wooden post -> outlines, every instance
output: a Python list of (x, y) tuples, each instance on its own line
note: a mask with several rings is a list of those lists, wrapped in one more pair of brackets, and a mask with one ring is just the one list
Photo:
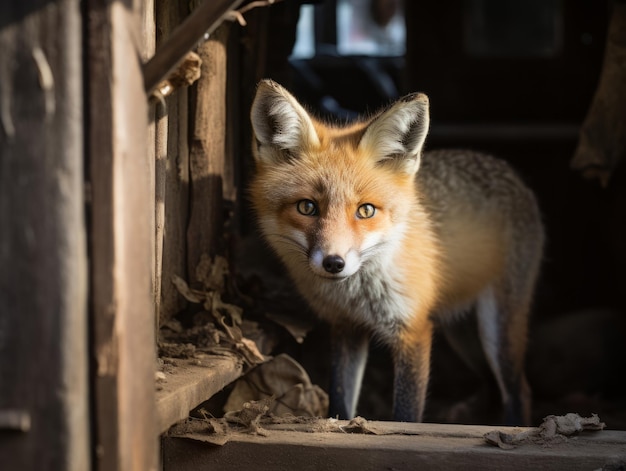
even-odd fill
[[(186, 252), (186, 230), (188, 218), (189, 193), (188, 90), (185, 86), (165, 99), (165, 107), (159, 104), (157, 115), (156, 195), (157, 213), (157, 255), (161, 253), (159, 321), (164, 323), (175, 314), (184, 309), (186, 302), (176, 289), (172, 282), (173, 275), (183, 276), (187, 273)], [(188, 5), (184, 3), (179, 4), (166, 0), (157, 0), (157, 49), (168, 38), (188, 12)]]
[(83, 137), (80, 0), (53, 0), (47, 1), (0, 2), (0, 467), (4, 470), (36, 471), (46, 469), (73, 470), (90, 470), (87, 352), (86, 242), (83, 177)]
[(92, 189), (91, 234), (92, 321), (95, 367), (92, 389), (94, 396), (95, 468), (104, 471), (156, 470), (158, 460), (155, 409), (154, 373), (156, 369), (155, 346), (155, 317), (152, 293), (152, 240), (154, 236), (151, 224), (154, 208), (154, 193), (151, 187), (151, 165), (148, 161), (147, 142), (148, 109), (140, 63), (141, 30), (139, 9), (140, 1), (88, 0), (86, 5), (87, 35), (86, 95), (89, 125), (88, 138), (89, 177)]
[(168, 152), (168, 116), (163, 104), (159, 103), (155, 105), (155, 113), (154, 117), (155, 121), (155, 183), (155, 262), (154, 266), (155, 274), (154, 287), (155, 309), (158, 335), (158, 329), (161, 324), (161, 317), (163, 274), (163, 268), (165, 217), (165, 206), (166, 168)]
[(191, 186), (190, 219), (187, 233), (188, 249), (188, 277), (193, 284), (196, 280), (195, 270), (203, 254), (214, 255), (220, 251), (217, 246), (223, 231), (223, 182), (225, 151), (226, 117), (227, 42), (230, 24), (222, 24), (198, 50), (202, 61), (201, 78), (197, 81), (194, 119), (190, 152), (190, 180)]
[[(151, 239), (152, 267), (151, 282), (152, 290), (152, 294), (155, 304), (155, 329), (158, 329), (158, 311), (160, 295), (160, 255), (157, 244), (158, 241), (156, 225), (157, 221), (156, 200), (157, 191), (156, 182), (156, 105), (153, 103), (149, 105), (148, 113), (149, 119), (147, 130), (147, 157), (146, 162), (149, 166), (148, 172), (150, 179), (150, 191), (153, 195), (153, 201), (151, 211), (151, 217), (149, 223), (153, 236)], [(142, 33), (141, 58), (143, 62), (155, 54), (156, 42), (155, 0), (143, 0), (142, 17)]]

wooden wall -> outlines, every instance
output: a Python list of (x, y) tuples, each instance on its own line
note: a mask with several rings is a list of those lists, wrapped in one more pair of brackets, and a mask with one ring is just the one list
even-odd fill
[[(229, 18), (195, 48), (202, 61), (200, 78), (192, 86), (180, 88), (160, 102), (154, 103), (156, 176), (156, 274), (155, 295), (160, 326), (187, 307), (187, 303), (171, 282), (176, 274), (194, 285), (196, 281), (195, 269), (203, 255), (228, 255), (229, 236), (247, 217), (241, 214), (241, 203), (245, 202), (245, 190), (241, 183), (251, 162), (249, 108), (258, 81), (265, 76), (269, 8), (256, 8), (245, 13), (245, 27)], [(156, 0), (156, 36), (157, 48), (167, 40), (188, 12), (185, 5)]]
[[(158, 466), (158, 433), (155, 417), (156, 328), (186, 307), (170, 281), (175, 274), (193, 282), (195, 266), (201, 255), (222, 252), (223, 198), (237, 196), (235, 153), (241, 138), (227, 125), (226, 103), (238, 104), (239, 78), (227, 75), (227, 68), (235, 72), (241, 44), (229, 34), (240, 26), (214, 21), (242, 0), (218, 0), (199, 3), (198, 9), (216, 16), (206, 25), (211, 15), (190, 15), (187, 2), (156, 0), (25, 0), (0, 3), (0, 276), (0, 468), (27, 470), (156, 470)], [(167, 47), (182, 58), (208, 28), (212, 36), (197, 47), (203, 62), (201, 80), (191, 89), (183, 87), (160, 102), (146, 93), (147, 78), (164, 76), (168, 70), (147, 68)], [(170, 38), (184, 39), (171, 48)]]
[(60, 469), (77, 471), (89, 468), (90, 456), (87, 367), (87, 252), (84, 210), (83, 171), (84, 124), (81, 65), (81, 27), (80, 2), (76, 0), (36, 1), (0, 2), (0, 468), (20, 470)]

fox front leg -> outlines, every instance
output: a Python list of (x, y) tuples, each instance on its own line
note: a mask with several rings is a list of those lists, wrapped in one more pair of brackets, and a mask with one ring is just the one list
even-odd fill
[(421, 422), (423, 418), (430, 368), (430, 359), (432, 339), (432, 325), (426, 325), (418, 333), (408, 332), (403, 333), (398, 344), (394, 346), (394, 375), (393, 420), (403, 422)]
[(329, 398), (329, 416), (334, 418), (347, 419), (354, 418), (368, 353), (369, 341), (369, 335), (365, 332), (352, 328), (332, 327), (331, 332), (331, 376)]

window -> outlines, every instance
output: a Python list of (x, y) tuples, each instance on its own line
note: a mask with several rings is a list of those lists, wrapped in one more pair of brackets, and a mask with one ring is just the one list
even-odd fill
[(337, 7), (337, 37), (338, 41), (337, 48), (340, 55), (399, 56), (405, 53), (405, 38), (406, 34), (403, 9), (399, 0), (339, 0)]
[[(391, 56), (404, 56), (406, 31), (402, 0), (336, 0), (338, 1), (316, 6), (306, 4), (301, 6), (299, 21), (297, 27), (297, 37), (291, 58), (296, 59), (308, 59), (321, 51), (316, 45), (324, 44), (324, 51), (346, 56), (362, 55), (380, 57)], [(319, 21), (334, 22), (335, 33), (326, 38), (316, 37), (315, 31), (328, 31), (328, 25), (320, 25)], [(332, 8), (332, 11), (321, 11), (325, 8)]]

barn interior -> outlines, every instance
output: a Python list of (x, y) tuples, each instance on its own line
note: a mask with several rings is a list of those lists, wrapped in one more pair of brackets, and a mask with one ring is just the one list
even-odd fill
[[(24, 0), (0, 3), (0, 468), (23, 470), (60, 469), (76, 470), (301, 469), (415, 469), (625, 469), (626, 432), (626, 266), (626, 4), (623, 0), (454, 0), (443, 2), (385, 0)], [(429, 95), (431, 119), (425, 150), (460, 148), (490, 153), (508, 162), (536, 194), (546, 231), (546, 243), (531, 314), (525, 370), (533, 394), (532, 427), (519, 432), (532, 439), (511, 444), (513, 435), (486, 436), (503, 422), (500, 395), (479, 347), (476, 322), (471, 312), (453, 328), (469, 347), (459, 355), (441, 328), (436, 332), (424, 424), (393, 423), (392, 418), (392, 359), (384, 345), (372, 343), (355, 424), (329, 419), (330, 328), (318, 320), (295, 289), (284, 268), (260, 236), (248, 189), (254, 171), (250, 109), (259, 81), (268, 77), (281, 84), (319, 118), (340, 124), (376, 112), (406, 94), (419, 91)], [(586, 433), (545, 438), (545, 417), (559, 418), (570, 412)]]

